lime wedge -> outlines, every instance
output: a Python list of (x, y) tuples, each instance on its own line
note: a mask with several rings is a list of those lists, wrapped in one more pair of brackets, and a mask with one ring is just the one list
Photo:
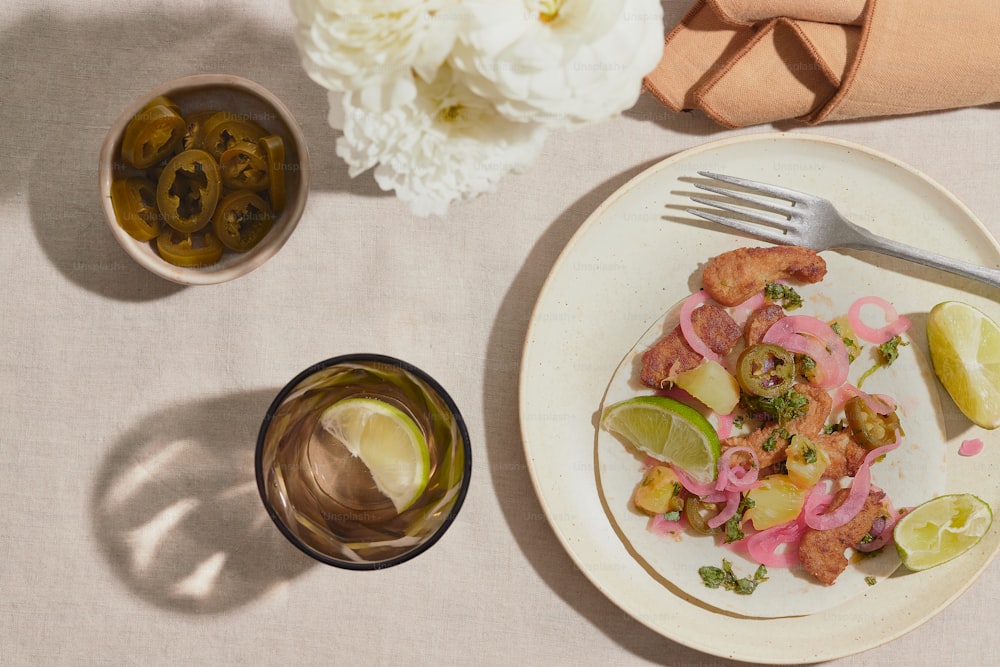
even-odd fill
[(1000, 427), (1000, 327), (981, 311), (967, 304), (955, 300), (936, 304), (930, 312), (926, 326), (930, 356), (937, 376), (959, 409), (976, 425), (989, 429)]
[(720, 440), (714, 428), (698, 411), (675, 400), (659, 396), (641, 396), (619, 402), (605, 409), (601, 422), (605, 429), (620, 436), (645, 453), (659, 460), (678, 466), (694, 480), (704, 483), (714, 479), (721, 450)]
[(992, 511), (988, 504), (972, 494), (951, 494), (937, 497), (925, 502), (903, 516), (897, 523), (894, 530), (894, 537), (898, 551), (904, 565), (910, 570), (917, 571), (925, 570), (953, 559), (976, 545), (992, 524)]
[(321, 417), (321, 425), (367, 466), (379, 491), (390, 499), (398, 512), (402, 512), (413, 504), (426, 488), (429, 477), (429, 449), (423, 434), (411, 417), (391, 404), (372, 398), (350, 398), (339, 401), (325, 410)]

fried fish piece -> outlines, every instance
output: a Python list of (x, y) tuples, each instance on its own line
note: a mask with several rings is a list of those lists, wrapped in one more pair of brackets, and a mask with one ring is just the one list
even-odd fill
[[(839, 527), (826, 530), (807, 529), (801, 539), (799, 546), (799, 560), (804, 569), (824, 584), (831, 585), (849, 564), (845, 554), (846, 549), (859, 543), (869, 531), (876, 518), (884, 511), (883, 502), (885, 495), (884, 491), (872, 489), (869, 493), (859, 513), (845, 524)], [(841, 489), (835, 496), (827, 512), (832, 511), (845, 502), (851, 489)]]
[(775, 246), (771, 247), (745, 247), (724, 253), (710, 260), (703, 273), (702, 279), (704, 288), (715, 301), (726, 306), (735, 306), (759, 292), (768, 284), (783, 279), (795, 279), (805, 283), (815, 283), (821, 281), (826, 273), (826, 263), (815, 251), (797, 246)]
[(813, 443), (827, 454), (830, 462), (822, 476), (831, 479), (839, 479), (845, 476), (853, 477), (857, 472), (867, 454), (867, 450), (855, 441), (848, 431), (843, 430), (828, 434), (820, 434), (812, 438)]
[(784, 310), (781, 306), (774, 304), (767, 304), (752, 312), (748, 317), (744, 325), (744, 337), (747, 348), (760, 343), (764, 335), (771, 326), (779, 320), (784, 317)]
[[(786, 459), (786, 450), (792, 435), (799, 434), (812, 440), (816, 438), (828, 419), (832, 405), (832, 400), (828, 393), (821, 388), (799, 382), (792, 388), (806, 397), (808, 401), (807, 412), (803, 415), (789, 420), (783, 424), (773, 423), (747, 434), (732, 436), (722, 441), (722, 451), (732, 447), (743, 446), (751, 448), (756, 455), (759, 468), (763, 469)], [(737, 453), (731, 457), (736, 463), (749, 464), (749, 459), (744, 453)], [(781, 437), (779, 429), (784, 429), (788, 434), (789, 438)]]
[[(688, 345), (678, 324), (672, 331), (643, 353), (640, 379), (645, 385), (659, 389), (664, 388), (682, 372), (693, 369), (701, 363), (703, 357)], [(742, 334), (740, 327), (726, 311), (712, 304), (707, 303), (691, 312), (691, 322), (695, 333), (711, 350), (720, 355), (728, 354)]]

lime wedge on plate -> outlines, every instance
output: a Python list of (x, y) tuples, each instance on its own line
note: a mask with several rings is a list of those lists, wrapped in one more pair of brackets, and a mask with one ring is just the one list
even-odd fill
[(429, 449), (424, 435), (411, 417), (391, 404), (374, 398), (349, 398), (337, 402), (325, 410), (321, 417), (321, 425), (367, 466), (378, 489), (390, 499), (398, 512), (402, 512), (415, 502), (426, 488), (429, 477)]
[(930, 312), (926, 328), (930, 355), (935, 372), (943, 385), (958, 407), (972, 422), (983, 428), (992, 429), (1000, 427), (1000, 327), (981, 311), (967, 304), (955, 300), (936, 304)]
[(936, 497), (918, 506), (903, 516), (897, 523), (894, 530), (894, 537), (898, 551), (904, 565), (910, 570), (917, 571), (925, 570), (953, 559), (976, 545), (992, 524), (992, 511), (988, 504), (972, 494), (953, 494)]
[(715, 479), (721, 448), (720, 440), (714, 428), (698, 411), (673, 399), (659, 396), (641, 396), (619, 402), (605, 409), (601, 422), (605, 429), (620, 436), (642, 451), (656, 459), (679, 466), (694, 480), (705, 483)]

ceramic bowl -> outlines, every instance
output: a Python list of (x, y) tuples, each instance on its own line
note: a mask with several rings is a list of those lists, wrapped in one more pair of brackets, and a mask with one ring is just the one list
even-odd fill
[[(156, 87), (134, 101), (112, 124), (102, 145), (99, 161), (99, 184), (102, 204), (111, 233), (126, 252), (140, 265), (166, 280), (185, 285), (200, 285), (222, 283), (242, 276), (262, 265), (277, 253), (293, 233), (305, 207), (310, 183), (310, 164), (307, 146), (299, 125), (285, 105), (272, 93), (255, 82), (234, 75), (218, 74), (200, 74), (177, 79)], [(121, 157), (123, 135), (129, 122), (149, 101), (158, 96), (166, 96), (180, 108), (182, 115), (211, 110), (225, 111), (256, 122), (269, 132), (281, 136), (285, 145), (284, 171), (286, 182), (287, 204), (276, 218), (270, 231), (254, 248), (244, 253), (225, 252), (221, 260), (212, 265), (203, 267), (178, 267), (162, 259), (151, 241), (140, 241), (132, 237), (118, 224), (110, 196), (112, 182), (117, 178), (135, 175), (139, 171), (127, 165)]]

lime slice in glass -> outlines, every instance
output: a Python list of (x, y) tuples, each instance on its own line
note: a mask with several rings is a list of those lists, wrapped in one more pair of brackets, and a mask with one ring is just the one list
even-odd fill
[(967, 304), (955, 300), (936, 304), (930, 312), (926, 326), (930, 356), (937, 376), (959, 409), (976, 425), (989, 429), (1000, 427), (1000, 327), (981, 311)]
[(703, 483), (713, 480), (716, 475), (717, 462), (721, 451), (721, 444), (715, 429), (698, 411), (675, 400), (659, 396), (641, 396), (619, 402), (605, 409), (601, 423), (605, 429), (618, 435), (645, 453), (659, 460), (678, 466), (694, 480)]
[(904, 515), (897, 523), (894, 530), (894, 537), (898, 551), (904, 565), (910, 570), (917, 571), (925, 570), (953, 559), (976, 545), (992, 524), (992, 511), (988, 504), (972, 494), (952, 494), (937, 497), (925, 502)]
[(374, 398), (348, 398), (335, 403), (324, 411), (321, 417), (321, 425), (367, 466), (377, 487), (393, 504), (398, 512), (402, 512), (413, 504), (426, 488), (429, 477), (429, 449), (424, 435), (410, 416), (389, 403)]

